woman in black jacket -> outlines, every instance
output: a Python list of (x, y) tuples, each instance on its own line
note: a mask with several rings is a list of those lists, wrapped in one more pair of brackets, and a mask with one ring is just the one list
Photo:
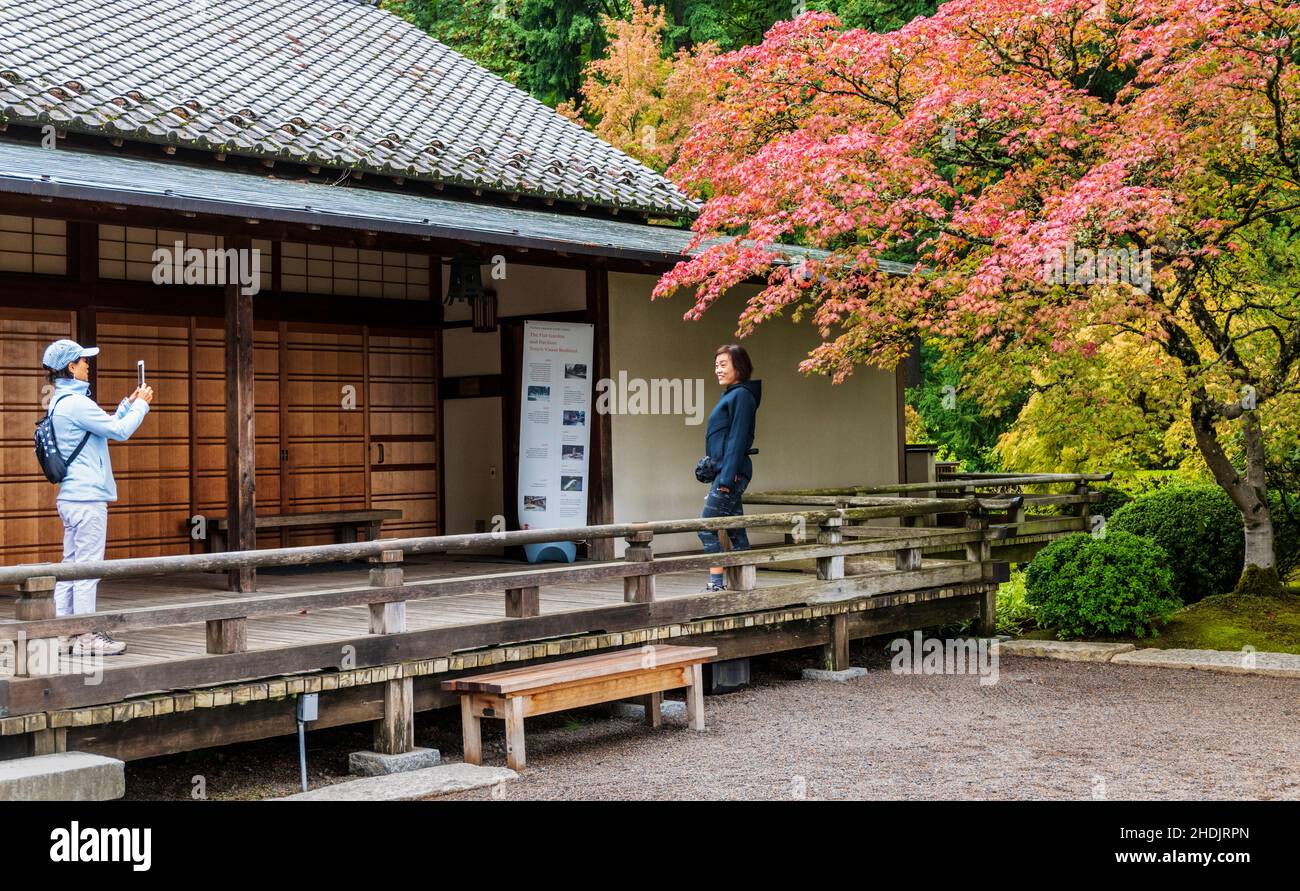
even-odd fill
[[(751, 379), (753, 365), (745, 349), (735, 344), (718, 347), (715, 356), (715, 376), (724, 390), (721, 398), (709, 416), (706, 431), (706, 455), (717, 471), (705, 500), (702, 518), (742, 515), (742, 496), (752, 477), (753, 467), (749, 456), (754, 437), (756, 412), (761, 399), (761, 381)], [(750, 547), (746, 531), (742, 528), (727, 529), (731, 550), (744, 550)], [(722, 550), (717, 531), (704, 530), (698, 533), (706, 553), (716, 553)], [(722, 567), (712, 567), (706, 592), (724, 590)]]

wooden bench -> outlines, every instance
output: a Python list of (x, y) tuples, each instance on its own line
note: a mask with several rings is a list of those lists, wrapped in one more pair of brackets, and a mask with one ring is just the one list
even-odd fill
[[(284, 528), (319, 527), (337, 527), (339, 543), (352, 543), (358, 541), (358, 530), (363, 527), (366, 531), (366, 540), (371, 541), (379, 538), (383, 522), (390, 519), (400, 519), (403, 511), (392, 509), (361, 509), (272, 515), (257, 515), (255, 525), (257, 530)], [(210, 553), (226, 551), (229, 523), (225, 516), (207, 519), (207, 546)]]
[(632, 649), (441, 682), (443, 689), (460, 693), (465, 763), (482, 764), (481, 718), (499, 718), (505, 721), (508, 767), (519, 771), (526, 766), (524, 718), (633, 697), (642, 697), (646, 707), (646, 723), (654, 728), (661, 725), (662, 691), (686, 687), (689, 726), (695, 730), (704, 730), (702, 664), (718, 655), (716, 647), (648, 646)]

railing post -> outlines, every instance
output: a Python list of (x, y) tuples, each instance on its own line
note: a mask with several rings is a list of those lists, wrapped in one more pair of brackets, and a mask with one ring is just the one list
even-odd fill
[(507, 589), (505, 593), (505, 612), (507, 617), (516, 618), (534, 617), (539, 615), (539, 586), (530, 586), (521, 588)]
[[(753, 563), (743, 565), (728, 565), (723, 568), (725, 586), (728, 590), (739, 591), (752, 591), (756, 584), (756, 567)], [(726, 535), (727, 549), (728, 554), (736, 552), (730, 546), (730, 537), (726, 530), (719, 530), (720, 535)]]
[[(845, 558), (841, 555), (816, 558), (817, 576), (819, 580), (838, 580), (845, 578)], [(824, 520), (820, 525), (817, 540), (818, 544), (841, 544), (843, 539), (842, 533), (843, 519), (839, 517), (831, 517)]]
[[(48, 620), (56, 617), (53, 595), (56, 579), (47, 575), (27, 579), (16, 586), (19, 596), (15, 608), (15, 618), (20, 621)], [(17, 676), (31, 677), (58, 673), (59, 662), (58, 637), (18, 641), (23, 648), (22, 653), (15, 648), (15, 672)]]
[(247, 651), (247, 619), (243, 617), (210, 620), (206, 621), (206, 653), (216, 655), (242, 653)]
[[(393, 755), (409, 752), (414, 749), (414, 713), (413, 678), (405, 677), (385, 681), (383, 717), (374, 723), (374, 750), (380, 754)], [(403, 554), (402, 550), (390, 549), (370, 558), (370, 584), (374, 587), (395, 587), (403, 584), (404, 573), (402, 568)], [(372, 634), (396, 634), (407, 630), (405, 601), (370, 603), (370, 630)]]
[(625, 537), (627, 544), (624, 560), (634, 563), (649, 563), (647, 574), (624, 577), (624, 600), (629, 603), (646, 603), (653, 602), (655, 598), (655, 577), (653, 573), (653, 533), (649, 531), (637, 531)]
[(1076, 513), (1082, 520), (1083, 531), (1087, 532), (1091, 530), (1091, 504), (1089, 498), (1091, 491), (1088, 481), (1077, 481), (1074, 487), (1074, 494), (1083, 496), (1084, 500), (1080, 503), (1076, 505)]
[(922, 562), (922, 549), (918, 547), (914, 548), (903, 548), (895, 551), (896, 565), (896, 569), (901, 570), (911, 570), (921, 568)]

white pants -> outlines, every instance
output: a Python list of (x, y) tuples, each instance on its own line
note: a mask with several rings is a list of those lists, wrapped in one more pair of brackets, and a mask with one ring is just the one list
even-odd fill
[[(58, 510), (64, 525), (63, 562), (78, 562), (102, 560), (105, 552), (107, 521), (107, 502), (85, 502), (57, 501)], [(97, 579), (56, 582), (54, 593), (56, 615), (61, 616), (96, 612)]]

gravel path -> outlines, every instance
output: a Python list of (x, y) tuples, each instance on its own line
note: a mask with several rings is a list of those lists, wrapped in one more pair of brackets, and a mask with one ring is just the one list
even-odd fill
[[(981, 687), (974, 677), (894, 675), (885, 657), (855, 649), (853, 663), (869, 667), (869, 676), (844, 684), (794, 681), (811, 659), (792, 656), (754, 661), (754, 685), (736, 693), (706, 698), (707, 732), (692, 733), (681, 718), (666, 718), (664, 730), (653, 733), (634, 720), (610, 718), (595, 710), (528, 721), (528, 768), (521, 778), (495, 790), (495, 796), (510, 799), (1287, 799), (1300, 800), (1300, 680), (1004, 657), (998, 683)], [(484, 721), (485, 761), (504, 764), (501, 723)], [(451, 799), (493, 798), (494, 791), (480, 790), (447, 797)], [(443, 754), (456, 759), (459, 746), (452, 744)]]

